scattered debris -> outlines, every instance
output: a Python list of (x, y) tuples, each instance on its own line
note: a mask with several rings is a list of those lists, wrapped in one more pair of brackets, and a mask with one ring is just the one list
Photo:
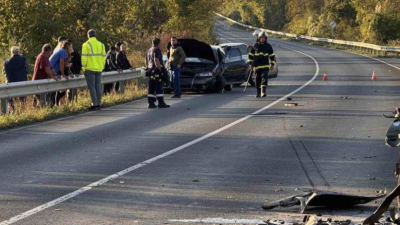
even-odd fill
[(360, 204), (365, 204), (380, 198), (384, 197), (386, 193), (375, 196), (360, 196), (341, 193), (327, 191), (307, 190), (303, 190), (303, 193), (295, 195), (269, 203), (264, 203), (262, 207), (263, 209), (268, 210), (278, 207), (290, 207), (296, 205), (300, 205), (300, 212), (304, 213), (308, 206), (313, 206), (338, 207), (348, 207)]
[(286, 101), (291, 101), (293, 99), (290, 97), (285, 98), (288, 100)]
[(123, 182), (121, 179), (120, 184), (124, 184), (124, 180)]
[(193, 180), (193, 182), (199, 182), (199, 180), (195, 179), (197, 180)]
[(343, 96), (345, 97), (341, 96), (341, 99), (348, 99), (348, 96)]
[(285, 103), (285, 107), (294, 107), (298, 106), (298, 103)]

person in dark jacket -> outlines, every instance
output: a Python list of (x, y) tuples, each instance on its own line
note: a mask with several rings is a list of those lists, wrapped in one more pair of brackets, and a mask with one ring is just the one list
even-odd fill
[[(123, 44), (121, 44), (119, 50), (116, 54), (117, 65), (121, 70), (132, 69), (133, 69), (128, 59), (127, 60), (126, 51), (126, 46)], [(115, 91), (119, 91), (120, 89), (120, 84), (118, 81), (115, 86)], [(125, 83), (126, 85), (126, 80)]]
[(249, 54), (249, 62), (252, 68), (256, 73), (256, 83), (257, 93), (256, 97), (266, 97), (266, 91), (268, 84), (268, 74), (270, 69), (273, 70), (276, 62), (276, 58), (272, 47), (267, 41), (267, 32), (263, 31), (259, 33), (258, 42), (254, 45)]
[[(117, 64), (116, 56), (117, 52), (117, 48), (115, 46), (111, 46), (111, 47), (107, 54), (105, 68), (104, 67), (104, 72), (117, 71), (121, 72), (121, 70)], [(110, 94), (112, 89), (114, 85), (114, 83), (107, 83), (109, 84), (104, 84), (104, 94)]]
[[(6, 77), (6, 82), (9, 83), (25, 81), (27, 81), (27, 74), (29, 73), (29, 69), (26, 58), (20, 55), (21, 51), (19, 47), (18, 46), (15, 46), (11, 47), (11, 56), (12, 57), (4, 62), (3, 71)], [(8, 101), (10, 109), (9, 112), (12, 113), (14, 112), (14, 100), (11, 98), (9, 98)], [(24, 103), (25, 101), (25, 97), (20, 97), (20, 101)]]
[(132, 69), (132, 67), (128, 59), (127, 60), (126, 51), (126, 47), (123, 43), (120, 47), (120, 51), (118, 53), (116, 57), (117, 57), (117, 64), (122, 70), (131, 69)]

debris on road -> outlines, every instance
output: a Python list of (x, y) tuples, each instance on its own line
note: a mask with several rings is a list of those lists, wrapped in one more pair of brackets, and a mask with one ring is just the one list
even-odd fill
[(285, 103), (285, 107), (294, 107), (298, 106), (298, 103)]
[(300, 212), (304, 213), (309, 206), (337, 207), (348, 207), (361, 204), (365, 204), (380, 198), (384, 197), (387, 193), (380, 194), (376, 196), (360, 196), (341, 193), (326, 191), (308, 190), (304, 190), (304, 192), (300, 194), (295, 195), (282, 199), (268, 203), (264, 203), (261, 207), (265, 210), (269, 210), (278, 207), (290, 207), (296, 205), (300, 205)]

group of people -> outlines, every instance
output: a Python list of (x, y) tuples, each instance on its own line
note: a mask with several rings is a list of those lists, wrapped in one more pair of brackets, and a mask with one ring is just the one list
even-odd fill
[[(168, 58), (167, 65), (164, 65), (163, 59), (160, 47), (161, 41), (158, 37), (152, 40), (153, 45), (147, 52), (146, 56), (146, 60), (147, 74), (149, 78), (148, 89), (148, 108), (169, 108), (170, 106), (166, 104), (164, 100), (163, 85), (164, 82), (169, 83), (169, 77), (167, 71), (167, 69), (171, 71), (172, 78), (172, 82), (174, 89), (174, 95), (170, 98), (181, 98), (182, 93), (180, 87), (180, 71), (182, 66), (186, 59), (186, 55), (181, 46), (179, 46), (178, 39), (172, 36), (171, 41), (167, 47), (167, 56)], [(154, 104), (158, 101), (158, 105)]]
[[(32, 80), (51, 79), (59, 80), (63, 77), (67, 79), (83, 72), (86, 80), (92, 102), (88, 110), (93, 111), (100, 110), (102, 94), (110, 94), (113, 89), (119, 91), (119, 83), (113, 84), (105, 84), (102, 90), (101, 77), (102, 72), (116, 71), (121, 72), (132, 67), (127, 57), (125, 44), (118, 42), (106, 53), (104, 44), (96, 39), (96, 31), (92, 29), (87, 32), (88, 40), (82, 46), (82, 56), (76, 51), (74, 51), (72, 41), (64, 37), (59, 37), (57, 47), (53, 50), (50, 44), (43, 45), (41, 53), (36, 58), (33, 73)], [(173, 98), (181, 98), (181, 93), (179, 79), (180, 68), (185, 60), (186, 56), (183, 50), (178, 44), (177, 37), (171, 38), (171, 44), (168, 48), (168, 55), (169, 59), (167, 65), (164, 64), (160, 48), (160, 39), (156, 38), (153, 41), (153, 45), (146, 54), (146, 65), (150, 72), (149, 76), (148, 99), (148, 108), (167, 108), (171, 107), (165, 103), (163, 92), (163, 82), (166, 82), (165, 77), (169, 78), (165, 70), (170, 69), (173, 76), (174, 94)], [(3, 73), (5, 74), (7, 83), (27, 81), (29, 72), (29, 67), (26, 58), (21, 55), (21, 49), (17, 46), (11, 47), (11, 57), (4, 62)], [(40, 99), (40, 95), (35, 96), (35, 105), (39, 99), (42, 102), (48, 102), (49, 106), (60, 105), (61, 98), (66, 95), (70, 100), (72, 97), (70, 90), (47, 93), (45, 99)], [(9, 102), (10, 112), (14, 112), (14, 100), (10, 97)], [(21, 97), (20, 101), (25, 103), (25, 97)], [(158, 101), (158, 105), (154, 104)]]
[[(86, 80), (92, 102), (92, 104), (89, 108), (90, 111), (96, 111), (101, 109), (101, 103), (102, 95), (110, 93), (113, 88), (118, 91), (119, 87), (118, 83), (114, 84), (106, 84), (102, 90), (101, 78), (102, 72), (115, 71), (121, 72), (132, 67), (126, 55), (126, 46), (120, 42), (111, 47), (107, 54), (104, 44), (96, 39), (96, 31), (92, 29), (87, 32), (88, 40), (82, 46), (82, 55), (75, 51), (73, 47), (72, 41), (64, 37), (59, 37), (57, 46), (53, 51), (50, 44), (45, 44), (42, 48), (42, 52), (37, 56), (34, 68), (32, 80), (36, 80), (53, 78), (57, 80), (63, 77), (67, 78), (83, 72)], [(168, 58), (167, 65), (164, 65), (163, 58), (160, 47), (161, 41), (158, 37), (152, 40), (153, 46), (147, 51), (146, 58), (146, 74), (148, 77), (148, 108), (169, 108), (170, 106), (165, 103), (163, 91), (164, 83), (169, 81), (167, 70), (171, 71), (174, 94), (171, 98), (180, 98), (182, 94), (180, 88), (180, 71), (186, 58), (185, 52), (179, 45), (177, 37), (172, 37), (170, 42), (167, 47), (167, 54)], [(276, 58), (271, 45), (267, 43), (267, 35), (265, 31), (255, 33), (256, 39), (256, 43), (252, 48), (249, 54), (249, 63), (256, 76), (257, 97), (266, 97), (266, 89), (268, 85), (268, 74), (269, 70), (273, 70), (276, 62)], [(21, 56), (21, 51), (19, 47), (13, 46), (11, 50), (12, 57), (4, 62), (3, 72), (6, 76), (6, 82), (10, 83), (15, 82), (26, 81), (29, 68), (25, 57)], [(67, 91), (59, 91), (46, 94), (50, 100), (50, 106), (59, 105), (62, 97), (66, 95), (71, 98)], [(10, 110), (14, 110), (14, 99), (9, 99)], [(22, 97), (20, 99), (23, 103), (26, 99)]]

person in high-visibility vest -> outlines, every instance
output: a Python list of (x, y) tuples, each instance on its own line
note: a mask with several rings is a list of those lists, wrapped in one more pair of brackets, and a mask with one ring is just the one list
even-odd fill
[(82, 58), (81, 56), (82, 64), (82, 70), (85, 76), (92, 101), (92, 105), (89, 109), (89, 111), (95, 111), (100, 110), (102, 94), (101, 76), (106, 60), (106, 52), (104, 44), (100, 42), (96, 39), (96, 31), (92, 29), (87, 32), (89, 40), (82, 45)]
[(261, 31), (258, 37), (258, 41), (252, 48), (249, 54), (249, 62), (252, 68), (256, 73), (256, 83), (257, 93), (256, 97), (266, 97), (266, 91), (268, 84), (268, 76), (269, 70), (273, 70), (276, 62), (276, 58), (272, 47), (267, 41), (267, 34), (265, 31)]

